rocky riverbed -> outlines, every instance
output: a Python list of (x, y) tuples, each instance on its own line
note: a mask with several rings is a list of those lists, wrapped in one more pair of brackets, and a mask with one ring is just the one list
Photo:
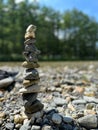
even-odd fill
[(77, 66), (77, 65), (73, 67), (72, 65), (70, 66), (64, 64), (54, 65), (52, 66), (47, 64), (46, 66), (43, 66), (38, 69), (40, 77), (40, 81), (39, 85), (43, 88), (45, 92), (41, 93), (38, 95), (38, 99), (44, 104), (44, 111), (41, 111), (37, 113), (33, 114), (31, 119), (27, 119), (27, 117), (24, 113), (24, 109), (23, 104), (22, 97), (19, 91), (22, 88), (23, 74), (24, 69), (22, 67), (18, 66), (11, 67), (7, 66), (1, 66), (0, 69), (16, 72), (17, 71), (19, 72), (15, 82), (14, 86), (10, 86), (9, 88), (3, 89), (0, 90), (0, 130), (98, 130), (98, 66), (93, 64), (89, 64), (84, 65), (84, 64)]

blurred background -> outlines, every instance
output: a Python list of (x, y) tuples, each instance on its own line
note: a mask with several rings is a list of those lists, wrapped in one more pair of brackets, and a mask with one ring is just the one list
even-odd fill
[(52, 61), (77, 60), (98, 60), (98, 17), (97, 13), (98, 9), (98, 1), (96, 0), (93, 1), (91, 0), (41, 0), (0, 0), (0, 61), (22, 61), (24, 57), (23, 57), (22, 53), (24, 48), (24, 37), (25, 31), (29, 24), (33, 24), (37, 26), (36, 37), (37, 41), (36, 42), (37, 47), (41, 50), (41, 55), (40, 60), (45, 61), (49, 61), (54, 60)]

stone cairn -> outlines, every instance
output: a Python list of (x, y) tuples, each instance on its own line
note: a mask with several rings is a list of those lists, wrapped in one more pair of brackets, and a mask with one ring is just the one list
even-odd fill
[(23, 101), (26, 115), (29, 117), (28, 115), (32, 116), (31, 115), (42, 110), (44, 106), (37, 98), (37, 94), (40, 92), (41, 92), (40, 86), (38, 84), (39, 80), (40, 80), (38, 71), (34, 68), (38, 68), (39, 67), (38, 60), (38, 56), (40, 53), (40, 51), (36, 48), (35, 43), (36, 42), (35, 35), (36, 26), (32, 25), (29, 25), (27, 29), (26, 28), (25, 39), (24, 46), (25, 44), (25, 49), (23, 53), (26, 60), (27, 61), (24, 61), (22, 65), (22, 66), (27, 69), (25, 69), (23, 79), (24, 77), (23, 82), (23, 87), (20, 91), (22, 94)]

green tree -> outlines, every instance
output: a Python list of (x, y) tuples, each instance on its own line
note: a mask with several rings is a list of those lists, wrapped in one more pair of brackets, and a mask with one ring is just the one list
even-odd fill
[[(62, 25), (64, 32), (64, 42), (66, 50), (70, 51), (69, 52), (69, 56), (71, 54), (73, 57), (80, 58), (84, 59), (88, 57), (93, 57), (94, 59), (95, 55), (95, 48), (96, 50), (95, 46), (96, 42), (98, 39), (97, 40), (98, 30), (98, 26), (97, 22), (93, 19), (92, 19), (82, 12), (75, 9), (74, 10), (65, 12), (63, 16), (64, 23)], [(93, 52), (94, 50), (94, 54)]]

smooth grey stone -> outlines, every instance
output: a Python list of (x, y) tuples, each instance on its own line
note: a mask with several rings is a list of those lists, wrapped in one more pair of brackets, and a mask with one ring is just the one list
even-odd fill
[(87, 102), (86, 101), (81, 99), (82, 100), (75, 100), (71, 102), (74, 104), (86, 104)]
[(31, 127), (26, 125), (25, 125), (21, 126), (22, 127), (18, 130), (31, 130)]
[(39, 100), (37, 100), (30, 105), (26, 105), (24, 106), (25, 108), (25, 112), (28, 114), (33, 114), (34, 113), (42, 110), (44, 106)]
[(29, 80), (35, 79), (33, 80), (39, 79), (39, 74), (37, 70), (35, 69), (26, 69), (25, 73), (24, 74), (24, 79)]
[(8, 123), (5, 125), (6, 129), (11, 130), (13, 130), (14, 126), (14, 123)]
[(87, 128), (88, 129), (97, 128), (98, 123), (97, 125), (97, 119), (96, 115), (88, 115), (83, 117), (82, 117), (78, 119), (79, 124), (83, 127)]
[(55, 113), (52, 115), (52, 121), (56, 124), (61, 124), (62, 120), (62, 118), (59, 114)]
[(85, 100), (90, 103), (94, 103), (98, 104), (98, 98), (93, 97), (89, 97), (85, 96), (83, 97), (84, 99)]
[(55, 104), (60, 106), (65, 105), (66, 105), (66, 100), (62, 98), (56, 97), (55, 99), (54, 97), (54, 102)]
[(22, 94), (22, 95), (24, 106), (30, 106), (32, 103), (33, 102), (35, 101), (37, 97), (37, 93), (27, 93), (25, 94), (26, 93)]
[(63, 121), (66, 123), (72, 123), (73, 121), (73, 119), (69, 117), (63, 117)]
[(28, 121), (23, 125), (21, 126), (19, 130), (31, 130), (30, 121)]

